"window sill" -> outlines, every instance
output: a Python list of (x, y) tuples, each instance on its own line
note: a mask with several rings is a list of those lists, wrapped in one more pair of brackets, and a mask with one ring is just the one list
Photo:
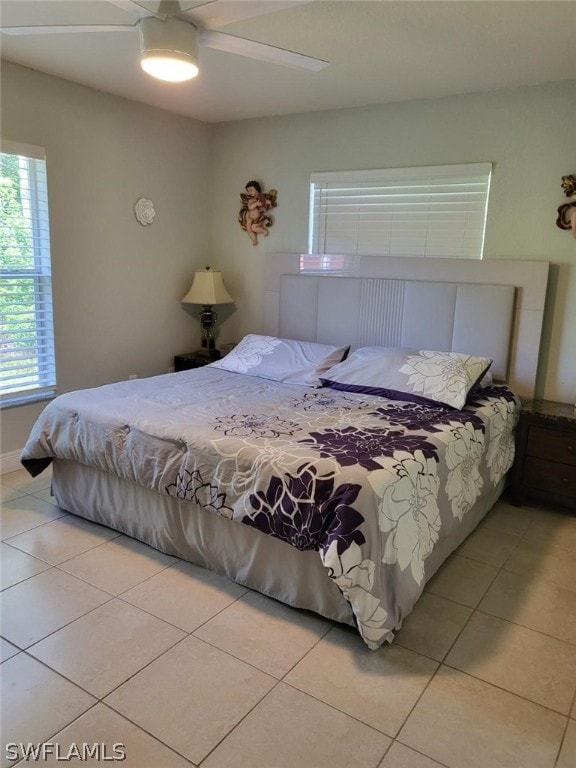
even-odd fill
[(43, 402), (54, 399), (57, 395), (57, 393), (54, 389), (50, 391), (47, 391), (31, 393), (26, 395), (20, 394), (11, 397), (8, 395), (0, 399), (0, 410), (6, 410), (12, 408)]

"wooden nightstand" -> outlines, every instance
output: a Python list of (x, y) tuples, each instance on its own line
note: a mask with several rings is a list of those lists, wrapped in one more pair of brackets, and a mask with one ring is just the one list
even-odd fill
[(510, 499), (512, 504), (520, 505), (528, 498), (555, 504), (576, 513), (576, 408), (572, 405), (542, 400), (533, 400), (523, 405), (519, 423), (516, 446), (516, 457), (512, 473)]
[(210, 356), (204, 355), (197, 352), (187, 353), (174, 356), (174, 368), (175, 372), (179, 372), (201, 367), (215, 361), (220, 358), (220, 353), (216, 350), (212, 350)]

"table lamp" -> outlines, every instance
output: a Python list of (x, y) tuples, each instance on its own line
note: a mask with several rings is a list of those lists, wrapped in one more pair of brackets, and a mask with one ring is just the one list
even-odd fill
[(221, 356), (215, 346), (215, 342), (212, 330), (217, 318), (217, 314), (213, 309), (213, 305), (231, 303), (235, 300), (230, 295), (223, 284), (221, 272), (206, 265), (205, 269), (195, 271), (193, 282), (188, 292), (182, 299), (182, 303), (203, 305), (203, 310), (199, 313), (199, 318), (202, 328), (201, 348), (194, 354), (216, 360)]

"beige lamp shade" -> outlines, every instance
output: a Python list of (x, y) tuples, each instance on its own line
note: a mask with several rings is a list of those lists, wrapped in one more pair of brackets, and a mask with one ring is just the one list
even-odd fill
[(195, 271), (193, 283), (188, 292), (182, 300), (182, 303), (198, 304), (206, 306), (210, 306), (218, 304), (232, 303), (234, 300), (228, 292), (223, 284), (221, 271), (216, 270), (212, 270), (209, 266), (204, 269)]

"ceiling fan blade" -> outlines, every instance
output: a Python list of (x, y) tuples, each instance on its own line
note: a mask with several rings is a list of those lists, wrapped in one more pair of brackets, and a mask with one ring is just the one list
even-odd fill
[[(299, 5), (309, 4), (312, 0), (213, 0), (195, 8), (190, 16), (191, 20), (203, 29), (215, 29), (228, 24), (252, 18)], [(188, 5), (184, 1), (183, 6)]]
[(318, 71), (328, 66), (329, 62), (314, 58), (298, 53), (243, 38), (211, 30), (207, 30), (200, 35), (200, 43), (206, 47), (230, 53), (257, 60), (294, 68)]
[(62, 25), (28, 26), (0, 27), (1, 34), (14, 35), (38, 35), (61, 34), (74, 34), (92, 32), (119, 32), (134, 31), (136, 24), (130, 25)]
[(219, 1), (220, 0), (189, 0), (191, 1), (184, 0), (180, 0), (181, 12), (179, 13), (184, 14), (189, 11), (206, 5), (210, 5)]
[[(161, 0), (130, 0), (131, 3), (146, 11), (146, 12), (163, 20), (168, 16), (160, 11), (160, 7), (162, 4)], [(175, 12), (179, 12), (178, 10)]]
[(214, 2), (214, 0), (192, 0), (180, 2), (179, 0), (130, 0), (132, 4), (138, 6), (152, 15), (162, 20), (169, 18), (178, 16), (192, 9), (210, 2)]

